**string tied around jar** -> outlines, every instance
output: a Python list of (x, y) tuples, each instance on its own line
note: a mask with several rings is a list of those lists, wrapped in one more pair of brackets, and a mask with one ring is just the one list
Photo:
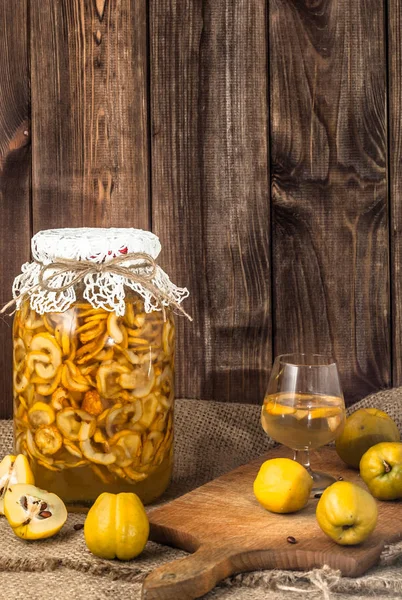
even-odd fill
[[(40, 266), (38, 278), (38, 283), (27, 289), (0, 309), (0, 314), (4, 314), (8, 309), (27, 298), (35, 291), (40, 289), (55, 293), (61, 293), (83, 281), (87, 275), (108, 273), (123, 277), (133, 283), (137, 283), (151, 293), (161, 308), (164, 320), (166, 320), (166, 305), (172, 306), (180, 313), (192, 321), (190, 316), (175, 299), (155, 285), (153, 281), (157, 271), (157, 263), (149, 254), (141, 252), (134, 252), (114, 257), (105, 262), (100, 263), (86, 260), (79, 260), (67, 258), (56, 258), (48, 264), (44, 264), (39, 261), (34, 262)], [(73, 277), (66, 284), (60, 285), (55, 283), (54, 279), (67, 273), (74, 273)], [(133, 263), (128, 265), (127, 261)]]

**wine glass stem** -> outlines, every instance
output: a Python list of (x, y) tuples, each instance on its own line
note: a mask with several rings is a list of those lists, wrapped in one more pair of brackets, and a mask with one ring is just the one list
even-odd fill
[(307, 471), (311, 474), (312, 474), (311, 468), (310, 465), (310, 461), (309, 450), (295, 450), (294, 453), (294, 460), (298, 462), (305, 467)]

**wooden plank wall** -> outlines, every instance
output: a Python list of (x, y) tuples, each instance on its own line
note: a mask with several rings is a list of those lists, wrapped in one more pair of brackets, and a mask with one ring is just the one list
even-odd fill
[[(2, 305), (10, 299), (11, 286), (16, 273), (20, 271), (21, 264), (29, 259), (29, 249), (31, 233), (30, 198), (31, 162), (30, 133), (30, 99), (28, 69), (28, 2), (22, 0), (16, 3), (0, 0), (0, 193), (0, 258), (1, 262), (0, 283), (0, 301)], [(0, 320), (0, 417), (10, 416), (12, 411), (12, 398), (11, 394), (12, 380), (11, 319), (3, 316)]]
[[(338, 361), (348, 404), (377, 389), (402, 383), (401, 212), (399, 198), (401, 187), (401, 6), (399, 0), (107, 0), (24, 0), (14, 4), (0, 0), (0, 199), (1, 301), (7, 300), (13, 276), (28, 257), (30, 235), (43, 228), (73, 226), (131, 226), (155, 230), (164, 245), (161, 263), (178, 284), (188, 286), (192, 294), (185, 307), (195, 317), (192, 324), (178, 318), (177, 395), (240, 402), (261, 403), (274, 355), (295, 350), (332, 353)], [(0, 324), (2, 370), (0, 416), (11, 415), (10, 328), (7, 319)]]

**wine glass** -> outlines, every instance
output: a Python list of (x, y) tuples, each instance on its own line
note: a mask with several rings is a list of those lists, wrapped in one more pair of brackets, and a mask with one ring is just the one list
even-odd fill
[(304, 466), (313, 478), (313, 492), (322, 491), (334, 482), (335, 478), (328, 474), (311, 470), (309, 451), (320, 447), (332, 441), (341, 433), (345, 423), (345, 406), (337, 366), (333, 359), (317, 354), (285, 354), (276, 357), (262, 408), (261, 417), (262, 427), (269, 436), (278, 442), (294, 450), (294, 459)]

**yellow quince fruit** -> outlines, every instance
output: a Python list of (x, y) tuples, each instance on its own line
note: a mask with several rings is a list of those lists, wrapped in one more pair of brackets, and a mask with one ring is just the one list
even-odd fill
[(268, 510), (275, 513), (288, 513), (295, 512), (302, 509), (307, 503), (312, 489), (313, 483), (312, 478), (306, 469), (299, 463), (293, 460), (286, 458), (278, 458), (268, 460), (262, 465), (254, 482), (254, 494), (261, 505)]
[(363, 455), (370, 447), (382, 442), (399, 442), (400, 438), (400, 433), (396, 424), (387, 413), (375, 408), (361, 408), (347, 418), (343, 431), (336, 440), (336, 450), (340, 458), (349, 466), (358, 469), (360, 461)]
[(88, 548), (93, 554), (99, 557), (109, 559), (131, 560), (142, 552), (147, 542), (149, 534), (149, 522), (143, 504), (135, 493), (125, 493), (113, 494), (104, 492), (99, 496), (89, 511), (85, 522), (84, 529), (85, 540)]
[(377, 522), (377, 504), (373, 497), (364, 489), (354, 484), (344, 481), (339, 481), (328, 487), (323, 493), (317, 505), (316, 516), (318, 523), (323, 532), (338, 544), (343, 545), (353, 545), (361, 543), (373, 532)]
[(394, 442), (382, 442), (370, 448), (363, 456), (360, 462), (360, 475), (374, 497), (383, 500), (393, 500), (402, 498), (402, 443)]

